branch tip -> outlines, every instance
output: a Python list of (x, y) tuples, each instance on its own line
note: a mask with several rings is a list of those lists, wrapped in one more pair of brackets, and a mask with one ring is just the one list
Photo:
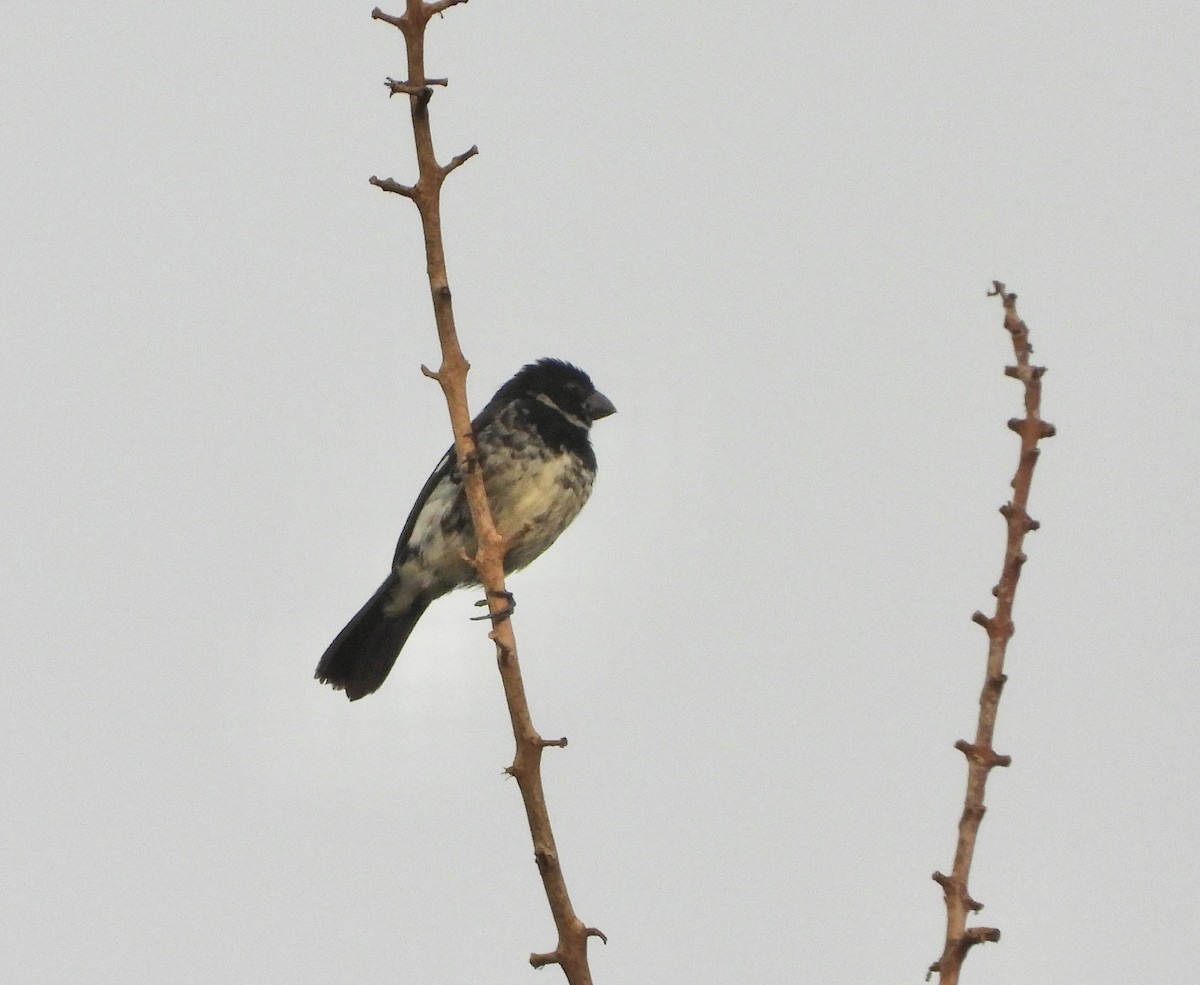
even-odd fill
[(979, 944), (987, 942), (999, 942), (1001, 935), (1000, 930), (996, 928), (976, 927), (968, 928), (963, 937), (963, 943), (966, 948)]
[(559, 964), (561, 960), (558, 951), (540, 954), (534, 953), (530, 955), (529, 962), (533, 968), (538, 969), (553, 964)]
[(436, 0), (436, 2), (424, 4), (425, 13), (430, 17), (441, 14), (447, 9), (458, 4), (468, 2), (468, 0)]
[(410, 199), (415, 199), (415, 188), (401, 184), (390, 178), (381, 179), (374, 175), (369, 178), (369, 183), (387, 192), (394, 193)]
[(597, 928), (589, 927), (585, 929), (585, 938), (595, 937), (599, 938), (606, 946), (608, 942), (607, 936)]
[(466, 151), (456, 156), (446, 165), (441, 168), (442, 175), (445, 176), (452, 172), (468, 160), (479, 153), (475, 144)]
[(440, 383), (442, 379), (441, 373), (429, 369), (425, 364), (421, 364), (420, 369), (423, 375), (430, 379)]
[(384, 13), (379, 7), (375, 7), (371, 13), (372, 19), (384, 21), (404, 31), (406, 25), (404, 15), (395, 16)]
[(554, 740), (540, 739), (539, 743), (542, 748), (551, 747), (566, 748), (568, 745), (568, 741), (567, 737), (563, 737)]
[[(997, 754), (991, 747), (983, 747), (965, 740), (957, 740), (953, 747), (962, 752), (967, 759), (989, 770), (998, 766), (1006, 767), (1011, 765), (1011, 756)], [(940, 882), (935, 872), (935, 880)]]

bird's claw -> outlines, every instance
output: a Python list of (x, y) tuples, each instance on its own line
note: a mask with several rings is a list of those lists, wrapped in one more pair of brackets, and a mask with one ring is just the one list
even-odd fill
[(497, 612), (475, 617), (470, 617), (471, 621), (479, 621), (494, 620), (498, 622), (507, 619), (515, 610), (515, 599), (511, 592), (505, 591), (493, 592), (488, 590), (487, 597), (474, 603), (478, 607), (489, 606), (488, 598), (501, 598), (505, 599), (506, 604), (504, 608)]

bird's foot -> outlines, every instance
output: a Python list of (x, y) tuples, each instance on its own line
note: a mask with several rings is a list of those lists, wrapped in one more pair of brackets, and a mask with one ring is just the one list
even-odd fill
[(507, 619), (515, 610), (515, 598), (509, 591), (494, 592), (490, 591), (486, 593), (488, 597), (475, 602), (476, 607), (489, 606), (488, 598), (503, 598), (506, 604), (504, 608), (497, 612), (475, 617), (471, 617), (471, 621), (479, 621), (492, 620), (499, 622)]

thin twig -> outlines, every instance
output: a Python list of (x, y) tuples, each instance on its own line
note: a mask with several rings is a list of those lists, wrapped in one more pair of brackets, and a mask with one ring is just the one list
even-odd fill
[(415, 188), (411, 186), (406, 186), (390, 178), (381, 179), (376, 176), (372, 176), (369, 180), (369, 183), (385, 191), (401, 195), (401, 196), (412, 199), (415, 195)]
[(478, 546), (471, 561), (484, 587), (492, 620), (491, 632), (516, 744), (515, 758), (507, 772), (517, 780), (531, 833), (535, 857), (559, 937), (554, 952), (530, 955), (532, 965), (559, 964), (570, 985), (593, 985), (586, 952), (589, 936), (607, 940), (600, 931), (586, 926), (575, 914), (567, 889), (547, 811), (540, 770), (543, 748), (567, 746), (566, 739), (544, 740), (533, 727), (521, 676), (504, 575), (504, 555), (513, 531), (507, 537), (497, 529), (489, 507), (473, 435), (466, 393), (466, 377), (469, 366), (462, 352), (455, 327), (440, 224), (440, 189), (446, 177), (478, 152), (474, 146), (442, 166), (435, 157), (428, 114), (433, 84), (446, 85), (445, 79), (427, 79), (424, 68), (424, 37), (429, 18), (465, 0), (406, 0), (406, 12), (397, 18), (375, 8), (371, 16), (398, 27), (406, 38), (407, 73), (405, 82), (387, 81), (392, 94), (408, 94), (420, 179), (411, 188), (389, 179), (371, 178), (371, 184), (411, 199), (418, 208), (424, 236), (429, 283), (443, 362), (435, 373), (422, 365), (422, 372), (440, 384), (446, 400)]
[(433, 85), (448, 86), (448, 79), (444, 78), (436, 79), (425, 79), (423, 85), (415, 85), (406, 81), (398, 80), (389, 77), (384, 81), (391, 95), (404, 94), (414, 94), (420, 92), (424, 87)]
[(1025, 417), (1010, 420), (1007, 425), (1022, 439), (1018, 464), (1012, 483), (1013, 497), (1000, 510), (1008, 526), (1001, 578), (994, 590), (996, 605), (993, 617), (976, 611), (971, 618), (987, 632), (989, 642), (986, 675), (980, 698), (980, 710), (974, 743), (960, 740), (954, 746), (965, 755), (968, 765), (967, 784), (952, 873), (948, 876), (936, 871), (932, 878), (942, 887), (947, 911), (946, 937), (941, 957), (930, 966), (926, 980), (937, 971), (942, 985), (957, 985), (965, 954), (978, 943), (1000, 941), (1000, 930), (988, 927), (966, 927), (967, 916), (983, 907), (969, 895), (968, 882), (979, 827), (985, 811), (984, 796), (988, 775), (993, 767), (1010, 765), (1011, 757), (997, 754), (992, 746), (998, 705), (1006, 679), (1004, 667), (1007, 645), (1014, 632), (1012, 613), (1016, 589), (1026, 557), (1022, 550), (1026, 533), (1039, 527), (1028, 515), (1027, 506), (1034, 468), (1039, 456), (1038, 440), (1055, 435), (1054, 427), (1040, 419), (1041, 378), (1046, 369), (1030, 365), (1031, 347), (1026, 324), (1016, 314), (1016, 295), (1006, 292), (1004, 284), (995, 280), (990, 296), (1000, 296), (1004, 307), (1004, 328), (1010, 333), (1017, 364), (1006, 368), (1005, 374), (1022, 382), (1025, 390)]

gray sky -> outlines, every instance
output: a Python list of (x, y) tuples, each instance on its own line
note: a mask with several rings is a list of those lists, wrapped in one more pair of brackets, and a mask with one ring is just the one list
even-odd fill
[[(546, 782), (566, 873), (580, 916), (610, 936), (591, 956), (597, 983), (919, 982), (940, 948), (945, 913), (931, 871), (950, 867), (965, 770), (951, 743), (972, 733), (986, 642), (969, 613), (990, 606), (1017, 443), (1003, 423), (1021, 410), (992, 277), (1016, 290), (1046, 374), (1044, 414), (1060, 431), (1045, 447), (1030, 507), (1044, 528), (1030, 537), (996, 745), (1015, 764), (993, 775), (971, 889), (1004, 939), (970, 955), (968, 983), (1182, 981), (1200, 965), (1197, 727), (1197, 338), (1193, 302), (1199, 203), (1195, 3), (820, 4), (474, 3), (432, 25), (428, 71), (452, 79), (431, 104), (440, 157), (480, 145), (445, 188), (446, 248), (476, 409), (525, 360), (555, 354), (581, 363), (621, 410), (594, 432), (602, 469), (592, 502), (552, 552), (510, 583), (520, 602), (515, 626), (537, 726), (571, 747), (547, 753)], [(130, 3), (10, 10), (0, 53), (4, 475), (0, 820), (0, 980), (23, 983), (530, 983), (527, 954), (554, 946), (516, 788), (501, 775), (513, 749), (498, 678), (468, 592), (429, 611), (382, 692), (354, 705), (311, 679), (322, 650), (383, 576), (410, 503), (450, 440), (440, 393), (417, 369), (438, 361), (414, 208), (366, 183), (367, 176), (414, 177), (406, 109), (380, 83), (404, 72), (400, 33), (369, 19), (370, 3)]]

